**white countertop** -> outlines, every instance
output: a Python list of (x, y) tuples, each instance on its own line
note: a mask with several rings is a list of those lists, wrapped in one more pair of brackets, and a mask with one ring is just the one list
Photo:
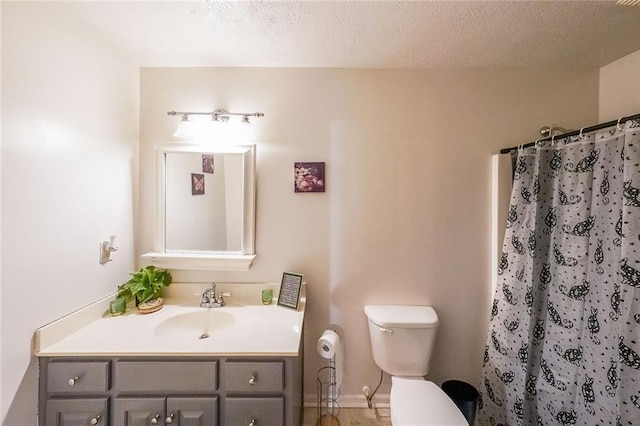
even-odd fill
[[(297, 356), (300, 349), (305, 307), (304, 285), (298, 311), (277, 305), (277, 291), (280, 285), (268, 284), (218, 284), (218, 291), (231, 292), (233, 296), (225, 298), (226, 307), (208, 309), (199, 307), (199, 293), (206, 288), (206, 284), (174, 283), (165, 290), (165, 305), (161, 310), (150, 314), (141, 314), (131, 304), (123, 315), (112, 317), (108, 310), (109, 303), (114, 297), (110, 296), (38, 329), (36, 333), (35, 356), (290, 356)], [(161, 336), (157, 327), (167, 325), (165, 321), (182, 314), (189, 314), (198, 321), (193, 321), (194, 329), (183, 335), (174, 331), (171, 336)], [(274, 288), (274, 302), (270, 305), (262, 305), (260, 291), (268, 287)], [(208, 311), (212, 314), (213, 330), (206, 330), (206, 324), (199, 325), (199, 318), (205, 318)], [(216, 328), (217, 313), (228, 321), (225, 327)], [(207, 339), (199, 339), (200, 327), (210, 335)]]

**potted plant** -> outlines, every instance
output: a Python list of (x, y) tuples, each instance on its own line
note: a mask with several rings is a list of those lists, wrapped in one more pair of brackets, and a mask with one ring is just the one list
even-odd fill
[(162, 289), (172, 283), (172, 276), (168, 271), (161, 269), (157, 269), (153, 266), (142, 267), (138, 272), (130, 273), (131, 279), (118, 287), (117, 298), (124, 298), (128, 301), (135, 299), (138, 310), (142, 313), (149, 313), (154, 312), (162, 308), (163, 304), (163, 299), (161, 296)]

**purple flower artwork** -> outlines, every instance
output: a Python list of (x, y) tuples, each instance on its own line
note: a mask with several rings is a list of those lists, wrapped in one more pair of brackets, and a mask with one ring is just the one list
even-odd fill
[(294, 189), (296, 193), (301, 192), (305, 193), (308, 192), (325, 192), (325, 162), (294, 162)]

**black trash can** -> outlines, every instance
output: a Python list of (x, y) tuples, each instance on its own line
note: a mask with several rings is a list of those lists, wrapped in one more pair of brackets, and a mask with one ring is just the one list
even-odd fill
[(450, 380), (444, 382), (441, 387), (444, 392), (451, 398), (467, 420), (470, 426), (474, 425), (475, 418), (479, 394), (475, 387), (465, 382), (457, 380)]

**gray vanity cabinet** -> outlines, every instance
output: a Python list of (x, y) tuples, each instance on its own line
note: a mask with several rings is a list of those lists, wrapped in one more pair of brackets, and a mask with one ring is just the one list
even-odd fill
[(125, 357), (40, 357), (39, 426), (299, 426), (302, 422), (302, 354), (294, 357), (276, 357), (151, 357), (147, 356)]

